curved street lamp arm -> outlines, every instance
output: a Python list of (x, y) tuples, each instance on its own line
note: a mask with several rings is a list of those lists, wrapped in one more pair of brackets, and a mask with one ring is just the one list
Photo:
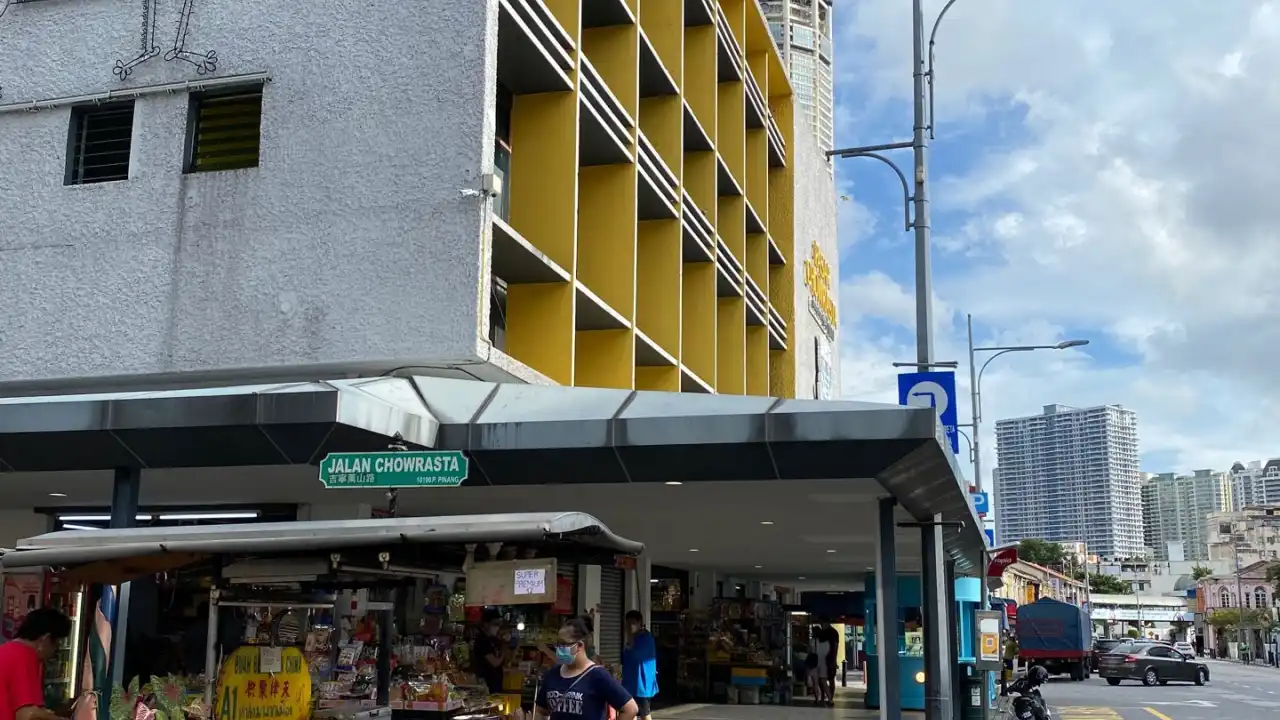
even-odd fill
[(899, 178), (903, 192), (904, 224), (904, 231), (910, 231), (913, 226), (910, 215), (910, 207), (913, 200), (906, 177), (900, 168), (892, 161), (886, 157), (876, 152), (857, 152), (840, 157), (866, 157), (875, 159), (889, 166)]
[(934, 51), (936, 37), (940, 24), (947, 13), (957, 0), (948, 0), (935, 20), (930, 35), (928, 43), (928, 66), (926, 75), (929, 82), (929, 93), (928, 106), (930, 139), (935, 139), (934, 132)]
[[(982, 365), (978, 373), (975, 386), (977, 401), (976, 406), (977, 416), (977, 421), (980, 422), (982, 417), (981, 404), (982, 399), (981, 386), (981, 381), (984, 373), (990, 363), (997, 358), (1005, 354), (1013, 352), (1022, 352), (1040, 349), (1035, 346), (1028, 346), (1024, 347), (1014, 347), (998, 349), (999, 351), (989, 357)], [(982, 348), (975, 348), (976, 351)]]

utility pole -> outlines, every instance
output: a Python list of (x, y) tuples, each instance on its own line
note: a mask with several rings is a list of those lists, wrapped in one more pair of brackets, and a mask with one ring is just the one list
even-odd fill
[(1243, 661), (1243, 637), (1245, 621), (1245, 600), (1242, 589), (1241, 567), (1239, 554), (1240, 550), (1239, 546), (1241, 533), (1237, 533), (1234, 525), (1233, 528), (1232, 539), (1237, 595), (1237, 601), (1238, 621), (1236, 627), (1237, 657)]
[(931, 82), (926, 65), (924, 38), (925, 31), (922, 0), (913, 0), (913, 70), (914, 92), (914, 127), (913, 132), (914, 180), (915, 280), (916, 300), (917, 362), (927, 364), (933, 361), (933, 332), (930, 218), (927, 180), (928, 128), (933, 119), (926, 116), (926, 81)]
[(973, 337), (972, 314), (966, 314), (967, 325), (971, 399), (971, 421), (970, 425), (972, 430), (971, 447), (973, 457), (972, 462), (974, 473), (974, 484), (979, 493), (983, 491), (983, 478), (981, 466), (980, 439), (981, 413)]

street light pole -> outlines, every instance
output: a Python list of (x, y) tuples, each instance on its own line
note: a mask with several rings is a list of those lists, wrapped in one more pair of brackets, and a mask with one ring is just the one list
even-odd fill
[(924, 18), (921, 0), (913, 0), (913, 54), (914, 124), (913, 133), (914, 179), (915, 280), (916, 300), (917, 362), (930, 363), (933, 359), (933, 324), (932, 301), (931, 234), (927, 178), (928, 128), (931, 118), (926, 117), (926, 59), (924, 49)]
[[(982, 417), (981, 404), (981, 380), (987, 366), (1001, 355), (1014, 352), (1027, 352), (1039, 350), (1061, 350), (1088, 345), (1090, 340), (1078, 339), (1068, 340), (1056, 344), (1046, 345), (973, 347), (972, 315), (967, 315), (971, 400), (971, 422), (969, 426), (973, 431), (972, 441), (974, 456), (974, 483), (978, 492), (983, 490), (983, 478), (981, 470), (980, 427)], [(980, 352), (992, 352), (980, 368), (976, 368), (976, 355)]]

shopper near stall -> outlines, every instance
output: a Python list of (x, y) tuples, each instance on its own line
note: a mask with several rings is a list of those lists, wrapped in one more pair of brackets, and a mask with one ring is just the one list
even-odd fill
[(587, 651), (587, 641), (590, 633), (586, 622), (581, 618), (568, 620), (559, 632), (558, 641), (555, 647), (558, 665), (544, 675), (535, 699), (535, 720), (606, 720), (611, 709), (616, 712), (616, 720), (636, 720), (640, 708), (632, 696), (606, 669), (590, 660)]
[(828, 705), (832, 703), (833, 697), (830, 684), (831, 676), (827, 662), (827, 658), (831, 650), (828, 636), (821, 627), (815, 625), (812, 629), (812, 636), (814, 640), (811, 652), (815, 659), (809, 664), (814, 668), (815, 702), (820, 705)]
[(70, 635), (72, 624), (67, 616), (51, 607), (31, 610), (25, 617), (14, 639), (0, 646), (0, 720), (57, 720), (58, 714), (45, 707), (43, 680), (45, 663), (55, 655), (61, 642)]
[(473, 666), (472, 671), (481, 682), (485, 683), (491, 693), (498, 693), (502, 691), (504, 671), (508, 651), (507, 644), (501, 641), (500, 634), (502, 626), (502, 617), (493, 611), (483, 617), (480, 631), (473, 643), (471, 656)]
[(819, 660), (825, 667), (825, 686), (824, 691), (829, 705), (834, 707), (835, 682), (837, 667), (837, 659), (840, 639), (838, 632), (830, 622), (824, 619), (820, 630), (821, 636), (826, 644), (825, 653)]
[(657, 665), (657, 649), (655, 639), (645, 626), (643, 616), (639, 611), (631, 610), (625, 616), (628, 639), (622, 655), (622, 682), (624, 687), (633, 697), (638, 707), (638, 717), (644, 720), (648, 720), (652, 712), (652, 699), (658, 694)]

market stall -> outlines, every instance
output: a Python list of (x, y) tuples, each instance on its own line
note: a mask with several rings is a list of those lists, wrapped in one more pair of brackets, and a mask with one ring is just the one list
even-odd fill
[[(552, 638), (564, 614), (574, 608), (562, 595), (570, 593), (557, 569), (560, 562), (603, 565), (642, 552), (643, 545), (613, 535), (598, 519), (578, 512), (256, 524), (201, 527), (58, 532), (27, 539), (0, 559), (5, 569), (50, 568), (62, 587), (114, 586), (138, 579), (164, 577), (166, 583), (204, 589), (204, 662), (201, 674), (148, 674), (144, 686), (90, 687), (115, 701), (165, 704), (167, 720), (174, 720), (174, 707), (189, 718), (217, 720), (370, 720), (384, 715), (423, 720), (460, 717), (523, 718), (531, 706), (537, 681), (549, 661), (541, 646)], [(484, 633), (486, 651), (501, 656), (500, 688), (479, 681), (470, 649)]]
[(679, 681), (687, 696), (698, 701), (750, 705), (779, 703), (779, 686), (787, 684), (787, 634), (781, 605), (774, 601), (733, 598), (718, 598), (707, 612), (687, 611), (684, 617), (684, 656), (681, 660)]

